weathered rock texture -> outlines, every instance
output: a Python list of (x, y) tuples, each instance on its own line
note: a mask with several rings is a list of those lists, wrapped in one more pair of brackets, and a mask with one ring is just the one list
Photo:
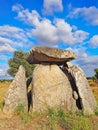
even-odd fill
[(74, 66), (69, 66), (68, 73), (70, 73), (71, 74), (73, 79), (74, 79), (76, 86), (76, 88), (78, 92), (80, 99), (81, 103), (80, 101), (84, 114), (92, 114), (94, 111), (97, 105), (91, 89), (89, 85), (85, 75), (81, 68), (77, 66), (73, 65)]
[(52, 63), (58, 64), (62, 64), (64, 62), (69, 61), (76, 58), (76, 57), (75, 53), (72, 52), (68, 50), (63, 50), (56, 48), (42, 47), (36, 46), (38, 47), (34, 47), (31, 51), (29, 56), (27, 60), (29, 61), (27, 62), (34, 64), (47, 63), (51, 63), (54, 64)]
[(13, 113), (18, 105), (22, 104), (23, 105), (25, 110), (27, 111), (27, 104), (28, 106), (27, 99), (26, 84), (25, 70), (23, 66), (20, 66), (18, 71), (15, 77), (15, 78), (11, 84), (5, 96), (4, 101), (5, 99), (5, 104), (3, 110), (4, 113)]
[(77, 106), (76, 101), (73, 97), (73, 91), (71, 87), (71, 85), (68, 79), (68, 78), (63, 72), (57, 65), (38, 65), (34, 70), (32, 78), (33, 78), (33, 110), (36, 111), (41, 111), (45, 110), (50, 107), (62, 108), (68, 111), (76, 111), (78, 110)]

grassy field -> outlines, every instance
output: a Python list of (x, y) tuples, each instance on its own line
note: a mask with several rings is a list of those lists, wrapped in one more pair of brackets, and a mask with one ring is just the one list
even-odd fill
[(0, 103), (2, 101), (7, 90), (11, 82), (12, 81), (5, 81), (3, 82), (4, 81), (0, 82)]
[[(95, 115), (85, 116), (81, 113), (75, 113), (69, 112), (71, 113), (66, 113), (62, 110), (56, 110), (53, 108), (51, 108), (46, 112), (42, 114), (40, 113), (29, 113), (29, 114), (24, 112), (24, 110), (23, 106), (18, 106), (16, 110), (16, 113), (13, 115), (8, 116), (3, 113), (2, 111), (3, 99), (6, 92), (11, 82), (10, 81), (6, 81), (4, 82), (0, 82), (0, 109), (1, 107), (0, 115), (0, 130), (98, 130), (98, 108)], [(97, 102), (98, 104), (98, 82), (95, 82), (91, 80), (89, 80), (89, 83), (91, 87)]]

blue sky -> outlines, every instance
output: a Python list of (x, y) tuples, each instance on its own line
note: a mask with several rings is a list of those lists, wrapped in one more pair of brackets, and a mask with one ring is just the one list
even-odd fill
[(28, 0), (0, 0), (0, 78), (6, 76), (8, 76), (7, 71), (8, 67), (9, 68), (8, 64), (8, 60), (12, 57), (14, 51), (17, 50), (21, 50), (28, 51), (33, 47), (37, 45), (44, 46), (55, 47), (63, 49), (69, 49), (76, 53), (77, 54), (77, 58), (78, 59), (74, 60), (74, 64), (76, 64), (80, 66), (84, 71), (86, 75), (87, 76), (91, 76), (95, 75), (93, 70), (98, 67), (98, 1), (96, 0)]

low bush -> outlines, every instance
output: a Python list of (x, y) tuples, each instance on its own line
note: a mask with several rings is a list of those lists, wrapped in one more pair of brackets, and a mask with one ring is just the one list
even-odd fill
[(95, 113), (98, 117), (98, 105), (95, 111)]
[(5, 103), (3, 99), (0, 103), (0, 110), (2, 111)]

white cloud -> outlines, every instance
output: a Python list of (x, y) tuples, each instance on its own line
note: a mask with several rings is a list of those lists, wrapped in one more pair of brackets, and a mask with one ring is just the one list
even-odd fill
[(57, 45), (62, 42), (63, 43), (69, 45), (71, 45), (83, 42), (88, 36), (89, 34), (86, 32), (81, 30), (73, 31), (73, 30), (70, 24), (69, 24), (62, 19), (55, 19), (54, 25), (52, 24), (50, 20), (44, 19), (40, 22), (40, 25), (34, 29), (32, 29), (32, 33), (34, 37), (35, 36), (39, 43), (43, 44), (41, 45), (45, 45), (45, 44), (49, 46), (50, 44), (50, 46)]
[(3, 70), (5, 69), (0, 69), (0, 76), (2, 76), (6, 75), (6, 71)]
[(56, 27), (52, 25), (51, 21), (47, 19), (43, 19), (40, 23), (41, 24), (34, 29), (33, 28), (31, 34), (32, 32), (32, 37), (33, 35), (36, 39), (36, 41), (37, 39), (39, 43), (43, 45), (49, 46), (53, 46), (57, 45), (58, 41), (58, 38), (56, 34)]
[(71, 11), (71, 12), (68, 16), (68, 17), (73, 18), (78, 17), (76, 18), (81, 17), (82, 17), (87, 21), (93, 25), (98, 25), (98, 8), (94, 7), (96, 6), (92, 6), (90, 7), (86, 8), (88, 7), (78, 8), (77, 8)]
[(1, 68), (0, 70), (0, 75), (4, 75), (6, 74), (3, 74), (3, 70)]
[[(12, 77), (8, 75), (7, 71), (9, 67), (8, 62), (9, 57), (10, 59), (9, 55), (6, 55), (6, 53), (0, 52), (0, 79), (3, 78), (8, 78), (8, 79)], [(1, 49), (1, 45), (0, 47)]]
[(18, 11), (23, 10), (23, 8), (21, 4), (16, 4), (16, 6), (13, 6), (12, 9), (14, 11), (20, 12)]
[(27, 50), (29, 47), (29, 43), (31, 47), (31, 40), (30, 42), (28, 33), (27, 29), (26, 31), (20, 28), (12, 26), (6, 25), (3, 26), (0, 26), (0, 45), (1, 49), (0, 47), (0, 52), (5, 52), (3, 51), (8, 52), (12, 52), (16, 49), (18, 48), (22, 49), (24, 46), (24, 48), (28, 47)]
[(56, 19), (56, 20), (55, 24), (57, 28), (56, 27), (57, 35), (60, 41), (66, 44), (67, 44), (71, 45), (83, 42), (88, 36), (90, 34), (86, 32), (81, 30), (75, 30), (77, 31), (73, 30), (73, 26), (72, 26), (68, 23), (66, 22), (62, 19)]
[(88, 57), (87, 51), (86, 53), (87, 48), (82, 46), (83, 45), (79, 45), (77, 46), (72, 48), (70, 47), (66, 49), (73, 51), (71, 52), (73, 52), (77, 55), (77, 59), (85, 58)]
[(40, 16), (37, 12), (36, 10), (32, 10), (30, 13), (28, 9), (24, 9), (19, 3), (17, 6), (17, 4), (13, 6), (12, 9), (12, 10), (17, 12), (18, 14), (19, 15), (15, 18), (19, 19), (25, 23), (29, 25), (36, 26), (38, 26), (40, 22)]
[(6, 44), (4, 43), (12, 45), (13, 43), (13, 41), (7, 38), (1, 37), (0, 38), (0, 44)]
[(0, 69), (0, 74), (2, 74), (2, 69)]
[(89, 42), (92, 47), (98, 47), (98, 35), (94, 35), (90, 40)]
[(93, 76), (94, 74), (94, 69), (97, 68), (98, 68), (98, 56), (96, 55), (94, 56), (89, 56), (82, 58), (77, 59), (76, 61), (80, 67), (84, 70), (85, 74), (89, 77), (89, 76)]
[(4, 66), (0, 65), (0, 69), (1, 67), (0, 72), (0, 78), (2, 78), (4, 76), (8, 76), (7, 71), (9, 67), (7, 66), (9, 65), (2, 65)]
[[(17, 18), (20, 20), (21, 20), (32, 27), (32, 31), (29, 32), (29, 36), (30, 36), (34, 37), (37, 42), (41, 45), (52, 46), (58, 46), (59, 43), (63, 43), (68, 45), (72, 45), (78, 43), (80, 43), (83, 42), (88, 36), (90, 34), (82, 30), (77, 30), (77, 27), (72, 25), (72, 26), (63, 19), (59, 19), (55, 18), (54, 21), (55, 22), (52, 22), (48, 19), (47, 18), (43, 18), (39, 15), (37, 11), (33, 10), (31, 12), (27, 9), (21, 9), (23, 10), (19, 9), (21, 10), (18, 9), (18, 14)], [(15, 9), (15, 6), (14, 7)], [(73, 28), (74, 27), (76, 28)]]
[(53, 14), (55, 12), (62, 12), (63, 11), (63, 7), (62, 0), (44, 0), (44, 3), (43, 8), (44, 6), (43, 13), (46, 14)]
[(6, 44), (0, 44), (0, 54), (1, 52), (5, 53), (14, 52), (16, 50), (12, 47), (10, 46), (12, 45)]
[(71, 45), (83, 42), (88, 36), (89, 34), (87, 32), (80, 30), (73, 31), (73, 30), (70, 24), (69, 24), (62, 19), (55, 19), (54, 25), (52, 24), (50, 20), (46, 19), (44, 19), (40, 22), (39, 26), (35, 27), (35, 29), (32, 29), (32, 36), (34, 36), (39, 43), (43, 45), (53, 46), (57, 45), (61, 42), (68, 45)]
[(97, 64), (98, 66), (98, 56), (97, 55), (95, 56), (89, 56), (81, 58), (79, 58), (79, 64), (83, 65), (92, 64), (96, 65)]
[(87, 48), (82, 46), (78, 46), (71, 48), (66, 48), (76, 53), (77, 57), (73, 62), (75, 64), (79, 65), (79, 67), (81, 67), (86, 75), (87, 77), (94, 76), (95, 72), (94, 74), (94, 69), (97, 68), (98, 68), (98, 55), (93, 56), (89, 56), (89, 54), (87, 52)]
[(0, 26), (0, 35), (1, 37), (5, 37), (11, 39), (17, 39), (19, 42), (19, 40), (26, 41), (27, 39), (27, 37), (25, 31), (22, 29), (17, 27), (6, 25), (2, 26)]

